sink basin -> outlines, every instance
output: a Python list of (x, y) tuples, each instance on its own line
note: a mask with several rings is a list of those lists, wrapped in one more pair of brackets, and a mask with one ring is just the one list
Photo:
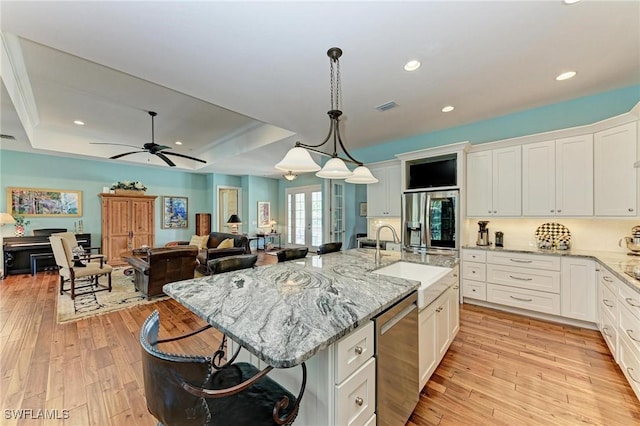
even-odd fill
[(453, 269), (449, 268), (405, 262), (400, 261), (373, 271), (373, 273), (383, 275), (413, 280), (421, 282), (418, 292), (418, 308), (421, 309), (425, 307), (439, 295), (445, 289), (448, 283), (438, 285), (440, 279), (447, 275)]

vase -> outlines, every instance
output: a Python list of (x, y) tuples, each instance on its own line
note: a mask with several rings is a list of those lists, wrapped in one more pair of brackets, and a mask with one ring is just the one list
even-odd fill
[(145, 193), (146, 192), (142, 191), (127, 189), (115, 189), (115, 194), (118, 195), (126, 195), (131, 196), (144, 195)]
[(23, 237), (25, 232), (25, 229), (23, 225), (14, 225), (14, 232), (16, 237)]

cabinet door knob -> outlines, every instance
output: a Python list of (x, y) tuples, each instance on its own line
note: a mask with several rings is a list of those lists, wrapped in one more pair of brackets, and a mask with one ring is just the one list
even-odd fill
[(356, 405), (361, 406), (363, 405), (364, 401), (361, 397), (356, 397), (355, 400)]
[(496, 214), (498, 212), (494, 210), (493, 213)]
[(488, 210), (488, 213), (491, 213), (491, 210)]
[(363, 348), (359, 346), (357, 346), (354, 348), (354, 352), (358, 355), (361, 355), (363, 352)]
[(629, 212), (633, 212), (635, 210), (633, 208), (629, 208), (628, 210)]
[(553, 211), (555, 210), (550, 210), (551, 213), (555, 212)]
[(562, 210), (558, 209), (557, 211), (558, 213), (562, 212)]

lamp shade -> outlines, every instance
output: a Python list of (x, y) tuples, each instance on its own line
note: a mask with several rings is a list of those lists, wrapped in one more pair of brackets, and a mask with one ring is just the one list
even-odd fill
[(8, 224), (12, 224), (16, 222), (14, 218), (8, 213), (0, 213), (0, 225)]
[(241, 224), (242, 222), (238, 215), (236, 214), (232, 214), (228, 220), (227, 223), (232, 224)]
[(288, 151), (284, 158), (280, 162), (275, 165), (277, 169), (290, 172), (311, 172), (320, 170), (321, 168), (313, 159), (310, 154), (306, 149), (299, 147), (294, 147)]
[(343, 179), (352, 176), (353, 172), (349, 170), (343, 160), (334, 157), (329, 160), (320, 171), (316, 173), (317, 177), (332, 179)]
[(369, 169), (365, 166), (358, 166), (353, 172), (352, 176), (345, 179), (345, 182), (349, 183), (358, 184), (366, 184), (377, 183), (378, 179), (374, 177)]

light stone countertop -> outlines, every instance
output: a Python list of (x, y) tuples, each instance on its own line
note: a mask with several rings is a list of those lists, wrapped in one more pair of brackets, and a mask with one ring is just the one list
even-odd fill
[(640, 294), (640, 281), (626, 274), (625, 271), (636, 269), (640, 270), (640, 256), (631, 256), (624, 253), (589, 250), (558, 250), (554, 249), (550, 250), (527, 246), (507, 246), (503, 248), (497, 248), (493, 246), (479, 246), (467, 245), (462, 247), (464, 249), (469, 249), (491, 251), (500, 251), (532, 254), (581, 257), (593, 259), (631, 288)]
[(354, 249), (320, 256), (310, 255), (302, 259), (167, 284), (162, 288), (166, 293), (268, 364), (278, 368), (288, 368), (301, 363), (418, 289), (421, 282), (373, 274), (374, 270), (401, 260), (438, 266), (452, 267), (459, 262), (455, 256), (433, 255), (393, 252), (384, 252), (379, 265), (374, 262), (375, 250)]

